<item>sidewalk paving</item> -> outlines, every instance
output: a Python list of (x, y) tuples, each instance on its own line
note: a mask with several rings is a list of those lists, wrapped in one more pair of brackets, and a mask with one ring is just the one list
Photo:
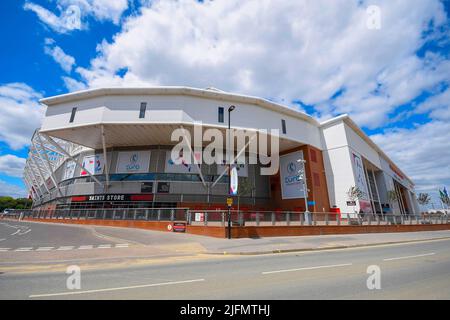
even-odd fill
[(182, 233), (164, 232), (123, 228), (95, 227), (95, 230), (102, 234), (129, 240), (139, 243), (146, 246), (152, 246), (161, 250), (167, 249), (169, 251), (177, 250), (187, 253), (192, 250), (191, 253), (248, 255), (255, 254), (265, 254), (281, 252), (316, 250), (376, 245), (407, 242), (431, 240), (446, 238), (450, 238), (450, 230), (438, 231), (389, 233), (354, 234), (336, 235), (306, 236), (273, 237), (257, 238), (222, 239)]

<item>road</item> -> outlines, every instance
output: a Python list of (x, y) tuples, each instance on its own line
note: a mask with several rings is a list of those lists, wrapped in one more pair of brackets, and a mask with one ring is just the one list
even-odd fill
[[(217, 256), (200, 259), (184, 259), (177, 261), (165, 261), (140, 265), (124, 265), (114, 268), (81, 270), (81, 288), (76, 290), (68, 290), (66, 284), (69, 275), (63, 271), (14, 273), (6, 272), (0, 275), (0, 299), (197, 299), (201, 300), (210, 299), (397, 299), (450, 299), (450, 239), (443, 239), (422, 242), (347, 249), (245, 256)], [(380, 271), (380, 289), (368, 290), (367, 283), (369, 266), (377, 266)], [(90, 242), (94, 244), (95, 239), (87, 238), (80, 241), (77, 237), (78, 244)], [(30, 235), (38, 226), (32, 225)], [(121, 251), (132, 250), (128, 248), (117, 248)]]

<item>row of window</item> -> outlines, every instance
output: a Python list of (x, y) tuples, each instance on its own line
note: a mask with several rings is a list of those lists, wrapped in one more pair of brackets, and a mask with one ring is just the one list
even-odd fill
[[(147, 107), (147, 103), (145, 102), (141, 102), (140, 106), (139, 117), (141, 119), (145, 118), (146, 109)], [(218, 122), (220, 123), (224, 123), (224, 108), (222, 107), (218, 107)], [(72, 110), (69, 122), (71, 123), (74, 121), (77, 110), (77, 107), (73, 107)], [(285, 134), (287, 133), (286, 122), (284, 119), (281, 119), (281, 123), (282, 133)]]

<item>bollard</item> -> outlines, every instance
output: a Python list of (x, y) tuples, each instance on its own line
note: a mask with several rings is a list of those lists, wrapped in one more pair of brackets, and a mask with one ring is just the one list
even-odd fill
[(256, 225), (259, 226), (260, 224), (260, 213), (258, 212), (256, 212)]
[(272, 212), (271, 215), (272, 225), (275, 225), (275, 212)]
[(290, 212), (287, 212), (286, 215), (286, 221), (288, 227), (290, 224)]

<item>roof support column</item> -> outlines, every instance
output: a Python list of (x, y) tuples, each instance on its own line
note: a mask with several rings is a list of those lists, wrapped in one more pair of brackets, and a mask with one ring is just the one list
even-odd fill
[(70, 159), (75, 162), (75, 164), (87, 172), (90, 177), (99, 185), (103, 187), (103, 184), (88, 170), (83, 166), (81, 162), (73, 157), (65, 150), (56, 143), (51, 137), (46, 134), (42, 133), (38, 133), (38, 137), (41, 142), (41, 136), (52, 145), (61, 153), (63, 154)]
[[(45, 180), (45, 178), (40, 167), (39, 166), (36, 162), (36, 160), (35, 160), (33, 155), (31, 153), (30, 155), (30, 159), (33, 163), (35, 167), (37, 167), (39, 175), (44, 182)], [(44, 186), (48, 193), (50, 194), (50, 191), (47, 186), (45, 182), (44, 185)]]
[[(63, 196), (56, 179), (54, 175), (53, 169), (50, 162), (47, 152), (44, 150), (43, 151), (46, 165), (47, 165), (48, 172), (50, 173), (50, 177), (58, 193), (61, 197)], [(42, 158), (41, 154), (37, 149), (35, 144), (33, 140), (32, 139), (32, 144), (42, 162), (44, 162), (44, 160)], [(37, 136), (39, 141), (39, 143), (43, 149), (43, 144), (39, 134), (38, 132)], [(46, 183), (45, 180), (44, 183)]]
[(109, 186), (110, 185), (109, 178), (109, 166), (108, 162), (106, 146), (106, 141), (105, 143), (106, 138), (104, 129), (104, 125), (102, 123), (101, 128), (101, 132), (102, 142), (103, 152), (105, 164), (105, 175), (106, 179), (105, 192), (108, 192)]

